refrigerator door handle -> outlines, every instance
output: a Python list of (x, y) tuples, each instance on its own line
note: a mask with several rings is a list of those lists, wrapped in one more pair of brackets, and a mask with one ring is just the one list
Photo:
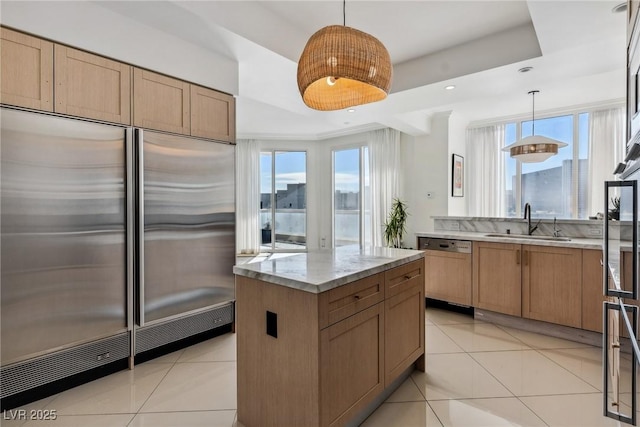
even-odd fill
[(143, 149), (144, 137), (142, 129), (136, 128), (134, 132), (137, 155), (136, 163), (138, 180), (137, 185), (137, 238), (138, 278), (138, 296), (137, 294), (138, 325), (141, 327), (145, 325), (144, 294), (145, 283), (144, 272), (145, 267), (144, 262), (144, 230), (145, 226), (144, 221), (144, 158)]
[(126, 199), (126, 281), (127, 307), (127, 329), (130, 335), (130, 351), (129, 368), (133, 369), (133, 360), (135, 345), (135, 295), (134, 291), (135, 283), (135, 194), (134, 179), (135, 169), (134, 162), (135, 157), (134, 150), (133, 129), (128, 127), (125, 131), (125, 145), (126, 185), (125, 189)]

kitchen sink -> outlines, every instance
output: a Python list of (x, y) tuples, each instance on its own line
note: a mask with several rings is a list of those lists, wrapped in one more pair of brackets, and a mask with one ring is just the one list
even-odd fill
[(540, 240), (557, 241), (571, 241), (571, 239), (567, 237), (540, 236), (527, 235), (521, 234), (494, 233), (490, 233), (485, 235), (488, 237), (515, 238), (522, 239)]

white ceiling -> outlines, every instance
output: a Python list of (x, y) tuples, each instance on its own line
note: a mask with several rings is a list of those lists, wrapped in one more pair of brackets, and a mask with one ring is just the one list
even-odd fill
[[(234, 59), (239, 63), (239, 93), (237, 99), (237, 134), (239, 138), (320, 139), (385, 126), (393, 127), (413, 135), (429, 132), (429, 117), (438, 112), (451, 110), (473, 122), (530, 113), (531, 99), (526, 93), (534, 88), (542, 91), (536, 98), (536, 111), (549, 111), (606, 101), (620, 101), (625, 95), (626, 13), (611, 13), (622, 0), (584, 1), (533, 0), (495, 1), (426, 1), (383, 1), (347, 0), (346, 5), (346, 24), (372, 34), (388, 48), (394, 67), (391, 95), (384, 101), (357, 107), (355, 114), (344, 111), (322, 112), (311, 110), (302, 103), (296, 84), (296, 62), (309, 36), (324, 26), (342, 23), (342, 1), (331, 0), (315, 1), (160, 1), (100, 2), (102, 6), (206, 49)], [(525, 66), (535, 67), (531, 72), (520, 74), (517, 70)], [(455, 90), (443, 90), (449, 84), (457, 85)]]

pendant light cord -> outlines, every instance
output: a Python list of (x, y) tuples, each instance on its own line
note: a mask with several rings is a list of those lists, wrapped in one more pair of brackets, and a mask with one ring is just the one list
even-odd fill
[(532, 136), (535, 135), (535, 91), (532, 91)]
[(346, 0), (343, 0), (343, 26), (346, 26)]

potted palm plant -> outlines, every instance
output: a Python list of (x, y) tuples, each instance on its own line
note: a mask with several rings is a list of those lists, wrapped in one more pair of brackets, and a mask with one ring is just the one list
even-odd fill
[(615, 220), (619, 220), (620, 216), (620, 197), (612, 197), (611, 200), (612, 206), (613, 207), (609, 209), (609, 219)]
[(402, 239), (406, 231), (405, 226), (408, 214), (407, 209), (407, 205), (398, 198), (394, 198), (391, 209), (389, 213), (388, 218), (384, 225), (384, 238), (388, 247), (401, 248)]

